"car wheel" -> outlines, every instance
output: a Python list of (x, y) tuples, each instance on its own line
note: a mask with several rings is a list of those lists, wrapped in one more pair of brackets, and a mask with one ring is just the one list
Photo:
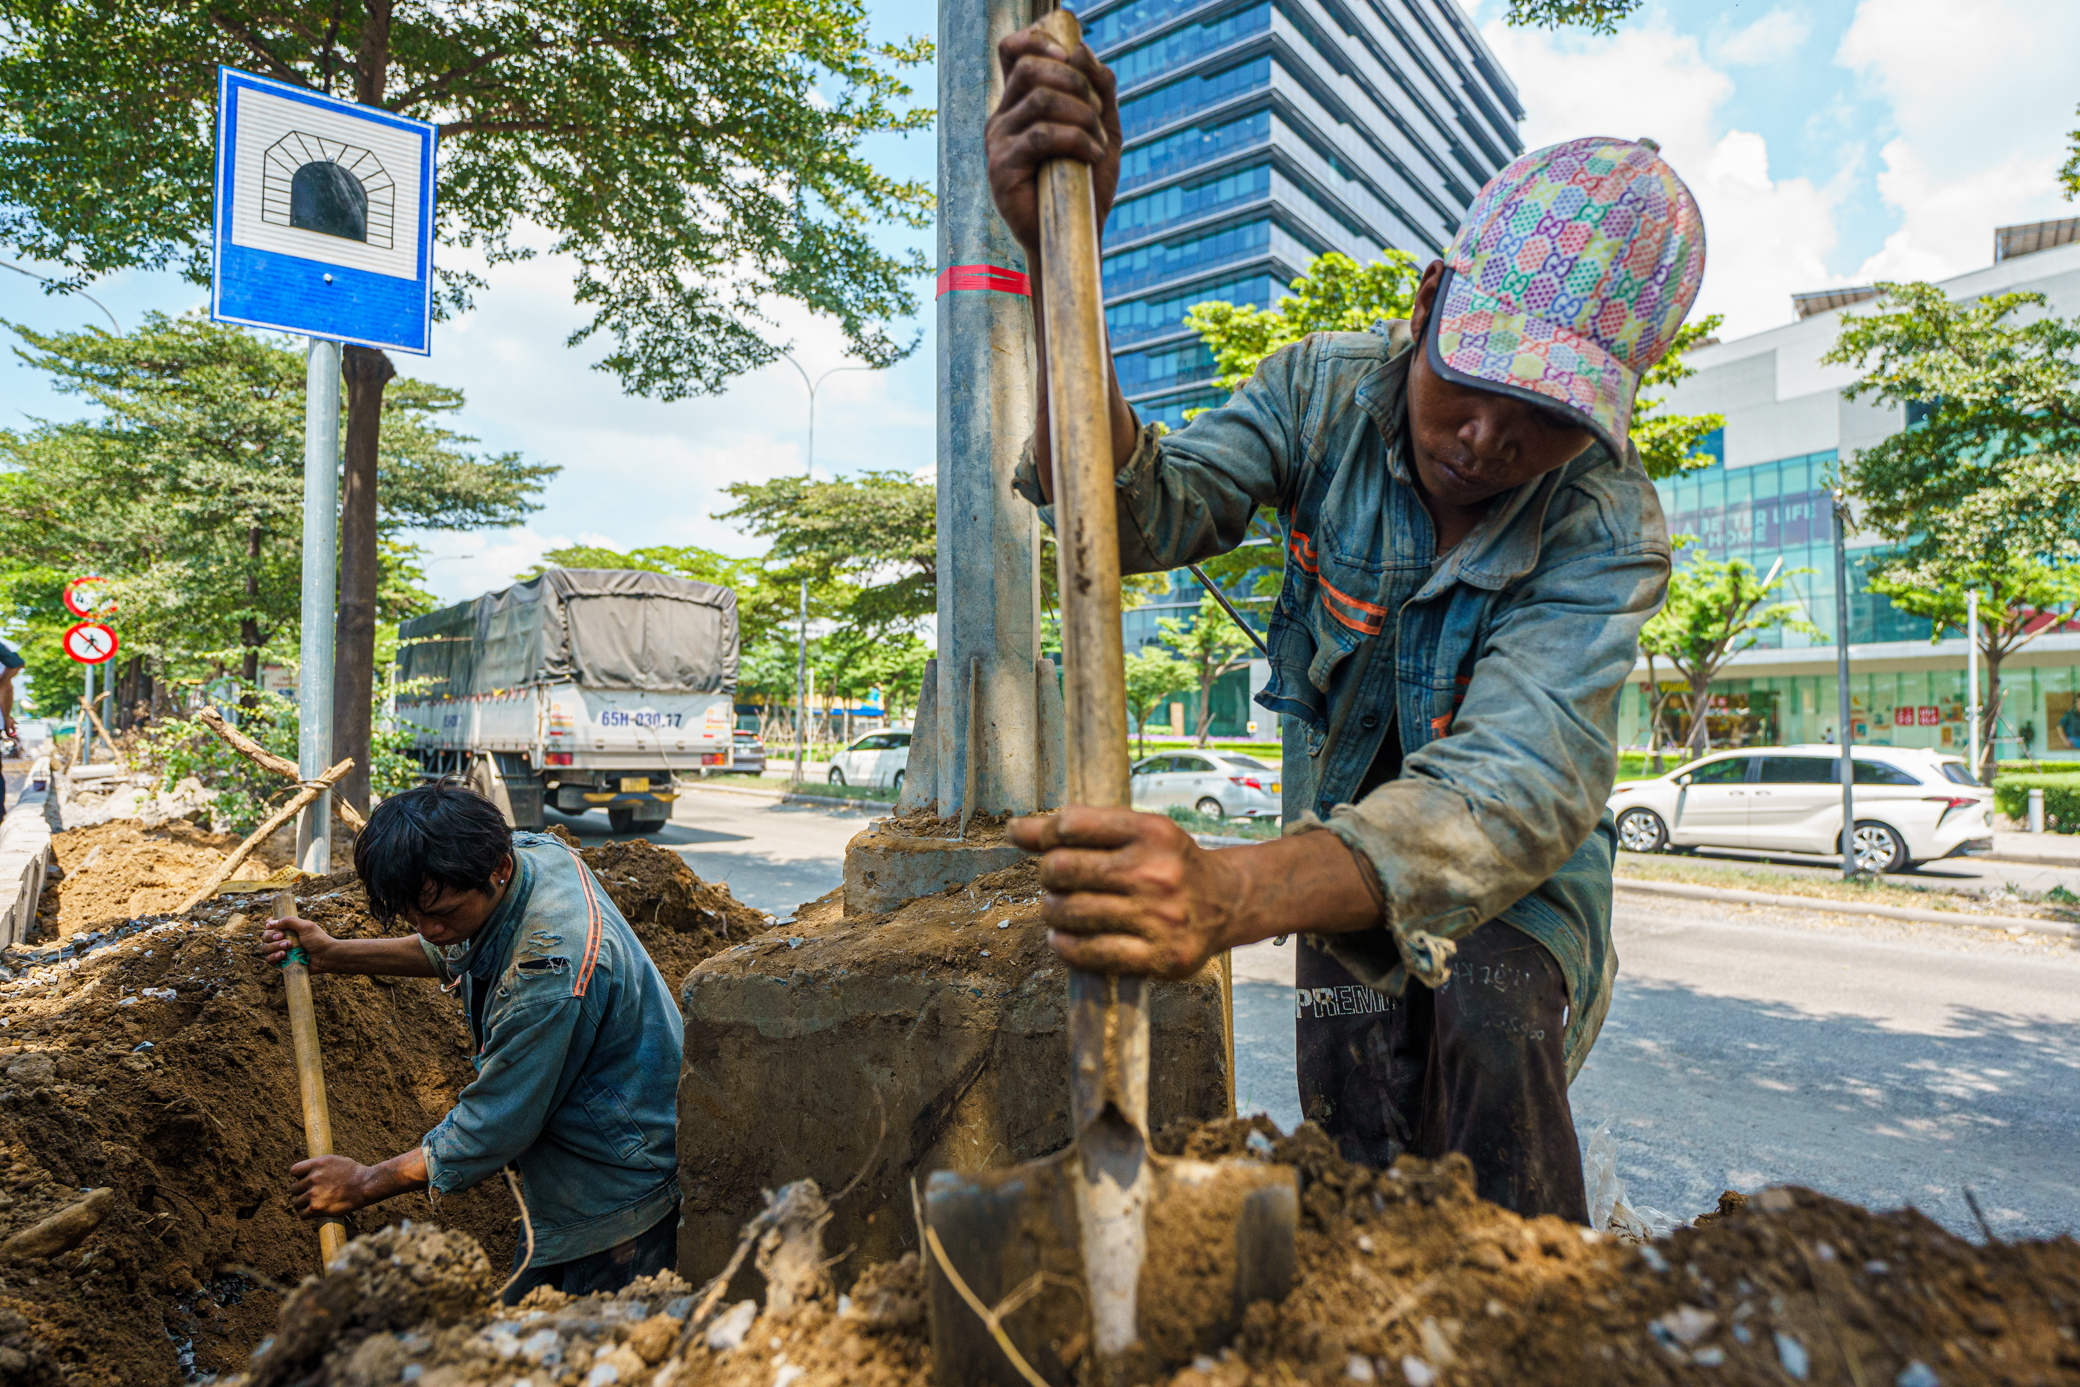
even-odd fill
[(609, 806), (608, 815), (611, 831), (616, 834), (625, 834), (635, 830), (635, 810), (633, 806), (617, 806)]
[(1626, 811), (1617, 821), (1616, 827), (1621, 847), (1631, 852), (1648, 853), (1661, 851), (1667, 844), (1667, 834), (1665, 826), (1659, 815), (1648, 809), (1636, 807)]
[(905, 773), (902, 769), (894, 773), (891, 784), (892, 790), (900, 797), (904, 785)]
[(835, 766), (830, 769), (827, 780), (830, 785), (842, 786), (847, 783), (842, 770)]
[(1900, 835), (1885, 824), (1859, 820), (1854, 827), (1853, 840), (1856, 867), (1859, 872), (1890, 873), (1906, 870), (1908, 854)]
[(1200, 799), (1195, 806), (1196, 810), (1201, 814), (1218, 821), (1225, 819), (1226, 815), (1225, 809), (1217, 798), (1209, 796)]

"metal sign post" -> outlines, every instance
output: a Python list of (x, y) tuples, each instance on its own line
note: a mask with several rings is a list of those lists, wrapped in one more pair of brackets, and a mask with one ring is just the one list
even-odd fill
[[(83, 765), (90, 759), (93, 743), (93, 722), (91, 713), (96, 695), (96, 668), (113, 659), (120, 644), (113, 630), (99, 621), (87, 620), (76, 623), (63, 634), (62, 645), (67, 656), (84, 666), (84, 690), (78, 733), (80, 750), (77, 763)], [(66, 591), (66, 606), (77, 614), (84, 609), (72, 599), (77, 582)]]
[[(429, 353), (436, 137), (435, 126), (227, 68), (220, 68), (211, 319), (308, 336), (301, 654), (298, 688), (300, 776), (312, 781), (331, 764), (339, 506), (341, 344)], [(306, 872), (329, 872), (331, 795), (327, 791), (299, 817), (297, 861)]]

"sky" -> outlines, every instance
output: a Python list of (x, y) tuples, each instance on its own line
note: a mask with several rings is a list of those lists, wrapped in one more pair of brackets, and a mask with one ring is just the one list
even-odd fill
[[(2080, 96), (2068, 59), (2080, 49), (2080, 6), (2069, 0), (1825, 0), (1794, 5), (1656, 0), (1609, 37), (1508, 29), (1501, 21), (1507, 0), (1476, 0), (1468, 8), (1522, 95), (1527, 148), (1588, 134), (1654, 138), (1700, 199), (1710, 247), (1698, 311), (1724, 313), (1727, 338), (1791, 321), (1791, 292), (1895, 278), (1943, 278), (1990, 262), (1994, 226), (2080, 214), (2059, 196), (2055, 177)], [(738, 380), (722, 395), (664, 404), (623, 395), (613, 377), (592, 368), (603, 348), (564, 341), (586, 319), (570, 302), (571, 266), (546, 256), (493, 270), (472, 314), (435, 327), (430, 357), (395, 357), (401, 371), (462, 388), (468, 401), (459, 426), (491, 447), (562, 467), (529, 525), (500, 533), (426, 533), (428, 587), (444, 600), (461, 600), (503, 584), (556, 544), (694, 544), (750, 555), (762, 545), (714, 518), (729, 482), (801, 473), (807, 459), (810, 398), (801, 374), (784, 360)], [(820, 478), (871, 468), (929, 470), (935, 454), (931, 285), (919, 283), (919, 317), (898, 335), (922, 334), (917, 351), (892, 370), (834, 373), (817, 393), (814, 468)], [(91, 291), (126, 328), (148, 310), (192, 311), (206, 296), (167, 275), (121, 273)], [(30, 280), (0, 271), (0, 318), (47, 330), (108, 320), (78, 297), (49, 298)], [(829, 322), (783, 304), (774, 311), (792, 355), (812, 379), (845, 363), (840, 335)], [(0, 366), (0, 427), (79, 412), (15, 360)], [(876, 139), (867, 152), (890, 175), (933, 178), (935, 140), (929, 134)], [(867, 0), (877, 38), (932, 33), (937, 6), (924, 0)], [(886, 232), (889, 248), (933, 250), (930, 231)], [(908, 73), (921, 105), (935, 99), (929, 65)]]

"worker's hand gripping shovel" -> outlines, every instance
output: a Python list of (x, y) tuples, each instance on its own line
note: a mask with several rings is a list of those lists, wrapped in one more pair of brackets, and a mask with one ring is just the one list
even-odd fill
[[(1251, 1301), (1283, 1299), (1294, 1274), (1297, 1193), (1293, 1170), (1254, 1161), (1202, 1162), (1158, 1157), (1148, 1149), (1147, 1111), (1150, 1035), (1147, 979), (1071, 972), (1069, 983), (1072, 1145), (1055, 1156), (1008, 1169), (932, 1174), (923, 1199), (935, 1381), (942, 1386), (1122, 1381), (1216, 1348), (1231, 1338)], [(1131, 806), (1107, 359), (1090, 167), (1061, 159), (1040, 171), (1042, 283), (1065, 669), (1069, 803), (1101, 807)], [(1072, 53), (1082, 40), (1076, 18), (1058, 10), (1040, 21), (1052, 39)]]
[[(300, 943), (292, 944), (282, 965), (306, 1135), (307, 1156), (314, 1158), (332, 1154), (332, 1136), (307, 955)], [(346, 1240), (345, 1224), (338, 1219), (327, 1219), (319, 1227), (321, 1265), (329, 1265), (340, 1252)], [(280, 920), (295, 915), (296, 905), (293, 890), (277, 894), (273, 919)]]

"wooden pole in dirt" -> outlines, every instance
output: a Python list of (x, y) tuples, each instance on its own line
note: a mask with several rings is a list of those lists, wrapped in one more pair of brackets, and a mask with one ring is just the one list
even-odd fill
[[(333, 1154), (329, 1112), (307, 955), (300, 945), (293, 945), (282, 967), (305, 1127), (307, 1155), (314, 1158)], [(343, 1248), (346, 1237), (345, 1225), (339, 1219), (327, 1219), (318, 1226), (322, 1265), (329, 1265)], [(273, 918), (278, 920), (295, 915), (296, 904), (293, 890), (278, 893)]]
[(210, 896), (221, 883), (229, 879), (233, 873), (257, 847), (308, 804), (331, 788), (353, 765), (352, 758), (347, 758), (327, 770), (310, 783), (242, 842), (205, 882), (179, 905), (174, 913), (185, 913)]
[[(262, 768), (282, 776), (293, 782), (300, 782), (300, 772), (295, 762), (271, 752), (229, 724), (214, 707), (205, 707), (197, 715), (197, 720), (201, 722), (234, 750)], [(357, 834), (366, 828), (366, 820), (349, 804), (339, 801), (333, 808)]]

